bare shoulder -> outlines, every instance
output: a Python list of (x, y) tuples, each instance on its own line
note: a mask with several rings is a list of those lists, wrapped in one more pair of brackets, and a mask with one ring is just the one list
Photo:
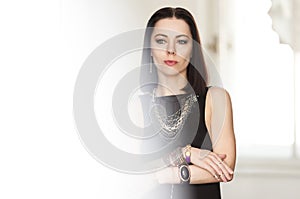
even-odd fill
[(223, 97), (224, 99), (229, 98), (230, 98), (230, 96), (227, 90), (223, 88), (219, 87), (211, 87), (208, 89), (207, 96), (210, 97)]
[(210, 87), (207, 92), (206, 102), (207, 108), (211, 109), (214, 106), (222, 106), (220, 105), (227, 106), (231, 106), (231, 100), (229, 92), (225, 89), (220, 87)]

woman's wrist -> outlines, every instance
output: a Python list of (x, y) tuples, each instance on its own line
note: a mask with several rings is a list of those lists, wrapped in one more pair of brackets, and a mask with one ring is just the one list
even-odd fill
[(179, 168), (177, 167), (172, 167), (173, 180), (171, 181), (175, 184), (179, 184), (180, 182), (179, 172)]

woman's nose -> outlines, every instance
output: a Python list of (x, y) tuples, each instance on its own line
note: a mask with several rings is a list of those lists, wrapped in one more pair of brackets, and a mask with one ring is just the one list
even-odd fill
[(175, 51), (172, 51), (168, 50), (168, 54), (171, 55), (175, 55)]
[(174, 46), (174, 44), (169, 44), (168, 47), (167, 51), (168, 55), (175, 55), (176, 53)]

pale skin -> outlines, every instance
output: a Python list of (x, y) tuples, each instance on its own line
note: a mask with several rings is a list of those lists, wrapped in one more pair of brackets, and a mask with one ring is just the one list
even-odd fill
[[(191, 152), (191, 161), (192, 165), (189, 166), (191, 174), (190, 184), (199, 184), (219, 182), (228, 182), (233, 179), (236, 157), (236, 146), (233, 125), (233, 121), (231, 100), (227, 91), (221, 88), (215, 87), (211, 87), (207, 93), (205, 111), (205, 121), (213, 146), (213, 152), (206, 150), (192, 147)], [(191, 57), (192, 47), (192, 36), (188, 25), (184, 20), (173, 18), (166, 18), (158, 21), (155, 25), (151, 40), (152, 49), (151, 54), (155, 64), (158, 68), (158, 81), (159, 85), (156, 90), (156, 96), (164, 96), (177, 94), (181, 94), (185, 91), (180, 90), (187, 84), (187, 67)], [(154, 178), (160, 183), (171, 183), (173, 184), (180, 183), (177, 167), (168, 167), (155, 173)], [(176, 61), (176, 64), (171, 66), (166, 63), (166, 60)]]

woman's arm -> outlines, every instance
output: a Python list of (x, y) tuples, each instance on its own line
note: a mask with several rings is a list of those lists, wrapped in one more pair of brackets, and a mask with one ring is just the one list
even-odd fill
[[(207, 94), (205, 116), (206, 123), (213, 146), (213, 152), (192, 147), (192, 151), (191, 160), (194, 165), (190, 166), (191, 176), (190, 184), (212, 183), (221, 181), (226, 182), (231, 181), (233, 177), (233, 172), (235, 165), (236, 152), (235, 139), (233, 128), (233, 122), (231, 101), (228, 92), (221, 88), (211, 87)], [(174, 167), (170, 167), (157, 172), (155, 176), (159, 183), (179, 183), (178, 168)]]
[[(192, 148), (193, 153), (192, 160), (196, 165), (189, 165), (191, 178), (190, 179), (190, 184), (202, 184), (218, 182), (223, 181), (221, 182), (226, 182), (231, 181), (233, 176), (233, 172), (223, 161), (226, 157), (226, 155), (218, 155), (212, 152), (195, 148)], [(180, 183), (178, 167), (167, 167), (155, 173), (154, 176), (155, 180), (162, 184), (169, 183), (176, 184)], [(219, 167), (218, 165), (221, 161), (224, 166), (224, 171), (219, 168), (214, 169), (213, 167)], [(219, 159), (219, 162), (215, 164), (213, 159)], [(200, 150), (202, 154), (200, 154), (198, 152)], [(203, 153), (208, 153), (205, 156)], [(195, 157), (197, 153), (199, 156)], [(212, 157), (217, 156), (219, 157)]]
[[(190, 184), (202, 184), (213, 183), (222, 181), (225, 182), (229, 181), (233, 178), (229, 176), (229, 179), (222, 180), (219, 176), (213, 176), (212, 173), (207, 170), (202, 168), (195, 165), (189, 165), (191, 177), (190, 180)], [(179, 184), (180, 182), (178, 167), (168, 167), (159, 171), (154, 174), (154, 177), (157, 182), (161, 184), (170, 184), (168, 183), (175, 184)]]
[(236, 155), (236, 145), (234, 132), (233, 125), (233, 121), (232, 106), (230, 97), (227, 91), (221, 88), (215, 87), (211, 87), (207, 94), (207, 108), (211, 108), (206, 112), (209, 114), (207, 118), (207, 125), (209, 129), (209, 133), (212, 141), (213, 148), (213, 152), (219, 154), (226, 154), (224, 161), (233, 171), (235, 167)]
[(212, 143), (213, 152), (210, 152), (205, 155), (198, 155), (202, 153), (206, 153), (201, 149), (197, 149), (200, 151), (193, 154), (198, 158), (192, 163), (200, 168), (194, 168), (194, 172), (192, 173), (192, 177), (195, 182), (200, 182), (207, 183), (211, 182), (213, 178), (208, 178), (205, 180), (202, 179), (207, 176), (202, 176), (204, 171), (201, 171), (201, 168), (207, 171), (209, 171), (208, 175), (214, 176), (217, 175), (223, 182), (227, 182), (233, 180), (233, 172), (235, 167), (236, 153), (236, 147), (234, 131), (233, 127), (233, 123), (232, 106), (230, 97), (227, 91), (221, 88), (215, 87), (211, 87), (208, 91), (206, 100), (205, 117), (206, 124), (207, 126)]

